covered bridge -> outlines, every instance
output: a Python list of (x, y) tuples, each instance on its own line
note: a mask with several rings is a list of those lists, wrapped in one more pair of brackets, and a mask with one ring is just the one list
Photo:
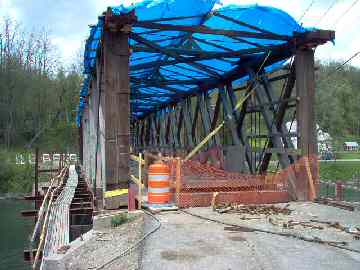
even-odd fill
[[(90, 34), (86, 44), (84, 62), (85, 78), (80, 94), (77, 122), (81, 132), (80, 141), (83, 167), (87, 178), (93, 185), (99, 200), (105, 191), (129, 187), (129, 158), (130, 150), (135, 153), (146, 150), (157, 150), (165, 154), (186, 155), (207, 136), (213, 131), (217, 131), (206, 142), (200, 152), (211, 152), (213, 160), (225, 155), (233, 167), (237, 167), (239, 172), (250, 175), (266, 175), (271, 161), (277, 162), (279, 169), (286, 169), (302, 157), (317, 155), (314, 115), (314, 52), (317, 46), (334, 40), (335, 32), (303, 27), (286, 13), (273, 7), (232, 5), (220, 7), (215, 0), (145, 0), (135, 5), (111, 7), (98, 18), (98, 23), (90, 27)], [(307, 200), (309, 185), (295, 175), (288, 174), (288, 191), (291, 199)], [(285, 128), (286, 121), (296, 121), (297, 127), (296, 135)], [(298, 150), (294, 150), (291, 140), (292, 135), (298, 137)], [(311, 168), (312, 176), (317, 179), (316, 162)]]

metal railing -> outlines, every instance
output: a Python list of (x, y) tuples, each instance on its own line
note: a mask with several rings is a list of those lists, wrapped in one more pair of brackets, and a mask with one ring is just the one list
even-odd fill
[(56, 176), (50, 181), (50, 185), (46, 193), (41, 206), (38, 213), (38, 218), (36, 223), (34, 229), (32, 236), (30, 240), (30, 253), (32, 256), (32, 248), (36, 243), (39, 239), (35, 254), (35, 258), (31, 261), (33, 261), (32, 268), (37, 270), (37, 268), (45, 240), (47, 228), (49, 223), (49, 215), (54, 199), (55, 194), (57, 193), (63, 184), (67, 174), (68, 168), (64, 167), (57, 176)]
[(43, 254), (43, 258), (47, 257), (53, 254), (57, 253), (58, 249), (69, 244), (70, 240), (69, 239), (70, 218), (69, 214), (70, 210), (70, 206), (75, 193), (75, 190), (78, 184), (78, 176), (75, 169), (75, 165), (71, 165), (69, 169), (69, 175), (65, 185), (62, 190), (60, 194), (56, 200), (53, 204), (50, 210), (49, 225), (47, 229), (46, 237), (44, 247)]
[[(359, 186), (350, 184), (344, 181), (326, 181), (322, 180), (321, 182), (320, 180), (320, 197), (331, 198), (332, 198), (343, 201), (354, 202), (360, 202), (360, 188)], [(337, 189), (337, 184), (338, 186), (338, 190), (341, 189), (341, 194), (338, 194)]]

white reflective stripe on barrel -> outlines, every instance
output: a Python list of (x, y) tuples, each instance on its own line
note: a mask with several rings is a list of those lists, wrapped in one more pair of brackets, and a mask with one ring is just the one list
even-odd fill
[(149, 174), (148, 177), (149, 180), (154, 181), (162, 181), (167, 180), (169, 179), (169, 175), (157, 175)]
[(168, 188), (153, 188), (149, 187), (148, 189), (148, 193), (166, 193), (170, 191), (170, 190), (169, 186)]

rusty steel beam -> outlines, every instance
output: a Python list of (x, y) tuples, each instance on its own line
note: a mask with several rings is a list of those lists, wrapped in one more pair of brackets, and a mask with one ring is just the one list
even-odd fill
[(191, 103), (191, 98), (189, 98), (185, 100), (183, 105), (184, 107), (184, 119), (186, 128), (186, 132), (188, 140), (188, 145), (191, 150), (195, 145), (196, 143), (196, 138), (194, 138), (192, 131), (193, 116), (192, 112)]
[(36, 196), (31, 195), (27, 196), (24, 196), (24, 199), (30, 201), (37, 201), (35, 200), (42, 201), (44, 198), (44, 196)]
[[(251, 148), (249, 143), (247, 139), (246, 132), (244, 126), (244, 121), (247, 111), (248, 103), (248, 99), (244, 101), (244, 102), (240, 109), (236, 110), (235, 106), (236, 107), (238, 100), (232, 87), (231, 83), (229, 83), (226, 87), (230, 102), (232, 115), (236, 122), (236, 128), (240, 139), (244, 148), (245, 155), (245, 159), (247, 163), (248, 167), (250, 173), (254, 173), (255, 171), (252, 164), (251, 157)], [(249, 84), (246, 89), (247, 89), (247, 94), (249, 93), (251, 84), (250, 86)]]
[(81, 207), (79, 208), (72, 208), (70, 209), (70, 213), (71, 215), (84, 214), (91, 215), (93, 214), (93, 210), (95, 210), (91, 207)]
[[(288, 103), (293, 100), (291, 100), (291, 96), (295, 85), (296, 78), (295, 69), (295, 65), (293, 64), (290, 68), (290, 73), (289, 73), (285, 83), (283, 94), (280, 98), (283, 102), (280, 103), (277, 109), (276, 115), (275, 118), (275, 123), (274, 123), (278, 129), (280, 128), (283, 123), (286, 112), (288, 108)], [(271, 153), (266, 153), (259, 168), (259, 172), (262, 173), (266, 172), (272, 155)], [(269, 142), (270, 149), (273, 145), (271, 139)], [(297, 98), (294, 99), (297, 101)]]
[(72, 203), (78, 203), (85, 202), (83, 203), (90, 202), (94, 199), (93, 198), (89, 196), (88, 197), (84, 197), (80, 198), (82, 197), (75, 198), (77, 197), (73, 198)]
[(21, 211), (21, 215), (24, 217), (37, 217), (38, 213), (38, 210), (34, 210), (36, 209), (32, 210), (23, 210)]
[(58, 169), (41, 169), (37, 171), (39, 172), (37, 173), (45, 173), (54, 172), (58, 172)]
[(71, 204), (71, 208), (77, 208), (86, 207), (90, 207), (92, 206), (92, 202), (90, 201), (86, 201), (88, 202), (84, 201), (84, 202), (82, 201), (78, 202), (72, 202)]
[[(200, 112), (205, 136), (210, 132), (212, 131), (211, 126), (211, 120), (209, 112), (210, 109), (209, 98), (206, 92), (198, 96), (199, 100), (200, 98)], [(211, 143), (210, 141), (209, 146), (216, 145), (220, 145), (220, 139), (219, 134), (215, 134), (211, 140)]]
[(211, 130), (214, 130), (216, 127), (218, 123), (221, 107), (221, 98), (219, 94), (218, 93), (216, 100), (215, 107), (211, 118)]
[[(37, 249), (32, 249), (34, 250), (29, 251), (31, 250), (24, 250), (23, 253), (23, 260), (26, 262), (31, 262), (33, 261), (30, 261), (34, 259), (36, 255)], [(42, 251), (41, 249), (39, 259), (43, 258), (42, 257)]]

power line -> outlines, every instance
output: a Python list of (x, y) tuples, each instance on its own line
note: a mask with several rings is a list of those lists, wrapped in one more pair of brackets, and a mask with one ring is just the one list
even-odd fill
[(336, 68), (336, 71), (340, 70), (342, 67), (355, 58), (360, 55), (360, 51), (358, 51), (340, 65)]
[(318, 20), (317, 27), (321, 22), (326, 16), (329, 12), (335, 5), (338, 1), (339, 0), (337, 0), (333, 1), (333, 2), (323, 14), (319, 21)]
[(338, 65), (335, 69), (336, 70), (331, 71), (325, 76), (325, 80), (326, 80), (333, 74), (339, 71), (342, 67), (348, 63), (353, 59), (359, 55), (360, 55), (360, 51), (358, 51), (345, 61), (341, 64)]
[(298, 20), (299, 23), (302, 19), (303, 19), (306, 14), (310, 9), (312, 7), (316, 0), (312, 0), (312, 1), (308, 7), (306, 8), (304, 12)]
[(359, 0), (354, 0), (353, 2), (347, 10), (337, 18), (334, 24), (334, 29), (336, 26), (343, 17), (359, 2)]

